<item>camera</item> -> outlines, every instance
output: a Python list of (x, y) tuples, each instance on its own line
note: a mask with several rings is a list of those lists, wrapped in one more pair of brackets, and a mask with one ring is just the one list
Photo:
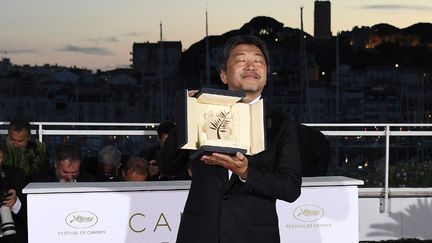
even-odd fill
[(9, 235), (16, 234), (15, 225), (12, 217), (11, 210), (8, 206), (5, 206), (3, 204), (0, 208), (1, 223), (1, 227), (2, 235), (4, 236)]
[(16, 234), (15, 225), (13, 220), (11, 211), (10, 207), (3, 205), (3, 201), (9, 196), (10, 196), (10, 193), (8, 193), (8, 188), (6, 182), (6, 176), (4, 172), (0, 170), (0, 200), (1, 204), (0, 208), (1, 230), (1, 236), (4, 236)]
[(1, 186), (1, 182), (0, 184), (0, 203), (6, 200), (8, 196), (9, 197), (11, 194), (11, 192), (10, 194), (6, 188), (6, 190), (2, 188), (4, 187)]

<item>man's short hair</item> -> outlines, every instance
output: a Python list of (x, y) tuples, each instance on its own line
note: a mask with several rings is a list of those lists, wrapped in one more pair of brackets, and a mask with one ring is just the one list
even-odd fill
[(134, 172), (137, 174), (143, 175), (147, 175), (149, 170), (149, 164), (147, 160), (141, 157), (131, 157), (128, 161), (123, 169), (126, 172)]
[(56, 164), (61, 161), (65, 160), (76, 161), (80, 161), (80, 154), (78, 150), (75, 145), (71, 144), (60, 144), (56, 149), (55, 158), (55, 162)]
[(111, 164), (116, 167), (118, 167), (120, 164), (122, 156), (120, 150), (116, 147), (112, 145), (108, 145), (104, 147), (98, 152), (98, 163), (101, 164)]
[(175, 123), (170, 121), (165, 121), (160, 123), (157, 129), (158, 136), (160, 137), (162, 133), (163, 134), (169, 134), (172, 128), (173, 129), (175, 127)]
[(10, 122), (10, 123), (8, 131), (10, 134), (10, 131), (22, 131), (24, 130), (28, 132), (28, 133), (30, 137), (31, 131), (31, 126), (29, 122), (29, 121), (22, 119), (15, 119)]
[(267, 71), (269, 74), (270, 67), (269, 60), (269, 52), (265, 42), (258, 37), (253, 35), (237, 35), (228, 40), (224, 45), (221, 52), (220, 51), (219, 62), (219, 71), (226, 71), (228, 59), (229, 59), (231, 51), (237, 46), (241, 44), (254, 45), (260, 49), (263, 54), (265, 61), (267, 65)]

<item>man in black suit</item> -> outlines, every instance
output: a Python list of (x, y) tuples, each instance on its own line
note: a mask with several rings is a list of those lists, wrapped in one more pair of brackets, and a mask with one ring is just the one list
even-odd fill
[(299, 139), (300, 154), (302, 166), (302, 176), (304, 177), (325, 176), (331, 159), (331, 150), (329, 142), (323, 133), (311, 127), (301, 124), (297, 124), (298, 139)]
[[(296, 126), (293, 120), (275, 110), (266, 109), (266, 150), (253, 156), (246, 156), (238, 152), (233, 156), (217, 153), (206, 155), (192, 161), (192, 181), (187, 201), (183, 213), (177, 238), (177, 243), (224, 243), (228, 242), (243, 243), (273, 243), (280, 242), (278, 223), (278, 218), (275, 205), (276, 199), (281, 199), (292, 203), (299, 197), (301, 188), (301, 171)], [(252, 103), (259, 100), (267, 81), (269, 54), (264, 42), (255, 36), (235, 36), (226, 43), (221, 53), (220, 66), (220, 77), (223, 83), (227, 85), (229, 90), (245, 92), (244, 103)], [(170, 135), (161, 149), (159, 165), (161, 172), (171, 174), (180, 167), (179, 163), (184, 163), (188, 161), (170, 158), (175, 147), (174, 138)]]
[(74, 145), (70, 144), (60, 144), (56, 150), (54, 168), (49, 169), (32, 175), (31, 180), (33, 182), (88, 182), (95, 181), (94, 177), (80, 170), (81, 161), (78, 149)]

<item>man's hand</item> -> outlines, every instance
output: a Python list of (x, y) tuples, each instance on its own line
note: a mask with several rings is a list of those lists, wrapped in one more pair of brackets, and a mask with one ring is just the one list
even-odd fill
[(243, 178), (247, 178), (248, 166), (248, 160), (242, 153), (238, 152), (237, 152), (235, 156), (231, 156), (224, 154), (217, 153), (213, 153), (210, 155), (206, 155), (202, 156), (201, 161), (205, 162), (206, 164), (213, 165), (219, 165), (225, 168), (230, 170), (235, 174)]
[(16, 192), (14, 189), (11, 189), (8, 191), (9, 195), (3, 202), (3, 205), (10, 207), (12, 207), (15, 203), (17, 201), (17, 197)]
[(151, 177), (155, 176), (159, 174), (159, 171), (156, 160), (150, 160), (149, 165), (149, 176)]
[(188, 95), (189, 97), (193, 97), (199, 90), (188, 90)]

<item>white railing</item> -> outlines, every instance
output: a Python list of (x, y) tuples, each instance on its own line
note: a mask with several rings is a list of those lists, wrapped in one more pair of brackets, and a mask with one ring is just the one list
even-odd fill
[[(421, 124), (414, 123), (410, 124), (404, 123), (380, 123), (374, 124), (352, 123), (348, 124), (318, 123), (312, 124), (304, 124), (306, 125), (319, 128), (320, 127), (366, 127), (383, 128), (383, 130), (373, 131), (344, 131), (326, 130), (318, 129), (327, 136), (385, 136), (385, 172), (384, 187), (383, 191), (384, 201), (380, 208), (382, 212), (390, 212), (389, 195), (389, 173), (390, 151), (390, 137), (395, 136), (395, 137), (414, 136), (432, 136), (432, 131), (411, 131), (408, 129), (402, 129), (400, 128), (419, 127), (427, 127), (432, 128), (432, 124), (428, 123), (419, 123)], [(398, 128), (398, 130), (392, 130), (392, 128)]]
[[(409, 129), (414, 127), (423, 128), (432, 128), (432, 123), (423, 124), (414, 123), (410, 124), (404, 123), (379, 123), (375, 124), (365, 123), (351, 123), (347, 124), (339, 123), (316, 123), (310, 124), (306, 123), (307, 126), (315, 127), (327, 136), (342, 137), (360, 136), (369, 137), (385, 137), (385, 175), (383, 193), (384, 201), (381, 209), (385, 212), (389, 211), (388, 205), (389, 191), (389, 165), (390, 137), (417, 136), (432, 136), (432, 130), (413, 131)], [(71, 136), (76, 135), (87, 136), (98, 135), (102, 136), (119, 135), (129, 136), (133, 135), (140, 136), (157, 136), (156, 129), (159, 123), (115, 123), (81, 122), (31, 122), (32, 126), (37, 126), (38, 130), (32, 130), (32, 134), (37, 134), (40, 141), (44, 141), (44, 136), (67, 135)], [(361, 128), (361, 129), (346, 131), (336, 129), (345, 127), (356, 128)], [(69, 125), (71, 129), (55, 129), (55, 127), (64, 127)], [(80, 127), (97, 127), (98, 129), (80, 129)], [(7, 134), (7, 129), (1, 129), (0, 134)], [(6, 126), (9, 122), (0, 122), (0, 125)], [(100, 129), (104, 127), (115, 127), (115, 129)], [(373, 128), (376, 130), (369, 130), (364, 128)], [(135, 129), (129, 129), (133, 127)]]
[[(156, 128), (160, 123), (115, 123), (81, 122), (31, 122), (31, 125), (39, 127), (36, 131), (32, 129), (32, 134), (38, 134), (38, 141), (43, 141), (43, 136), (59, 136), (68, 135), (72, 136), (75, 135), (88, 136), (97, 135), (102, 136), (119, 135), (130, 136), (134, 135), (139, 136), (153, 136), (157, 135)], [(79, 129), (79, 127), (116, 127), (120, 129), (91, 129), (89, 130)], [(70, 126), (72, 129), (51, 129), (48, 127), (54, 127), (56, 126)], [(0, 130), (0, 134), (7, 134), (7, 130), (5, 129)], [(143, 130), (133, 129), (124, 129), (127, 128), (132, 128), (130, 127), (143, 128)], [(10, 122), (0, 122), (0, 125), (8, 125)]]

